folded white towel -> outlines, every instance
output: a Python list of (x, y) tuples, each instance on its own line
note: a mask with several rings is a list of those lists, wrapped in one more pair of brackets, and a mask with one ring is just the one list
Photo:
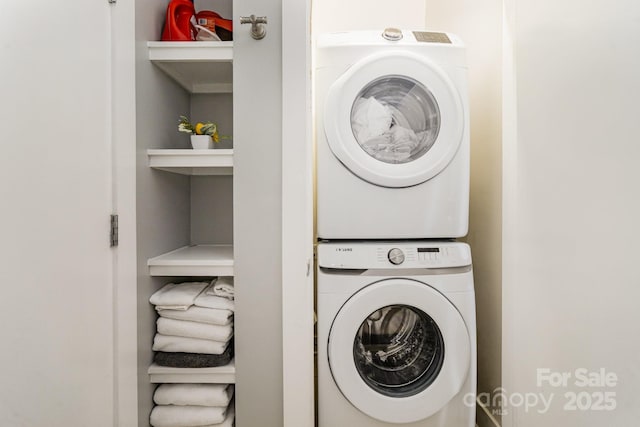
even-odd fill
[(205, 294), (211, 295), (215, 295), (214, 290), (215, 283), (217, 282), (219, 278), (217, 276), (215, 279), (214, 277), (210, 283), (210, 286), (206, 287), (204, 291)]
[(154, 407), (150, 416), (150, 424), (155, 427), (183, 427), (188, 426), (193, 427), (219, 424), (225, 421), (227, 413), (227, 407), (186, 406), (170, 405), (160, 405)]
[(189, 321), (205, 323), (224, 326), (230, 324), (233, 318), (233, 311), (225, 309), (216, 309), (194, 306), (190, 306), (186, 311), (178, 310), (156, 309), (159, 315), (166, 318)]
[(229, 406), (227, 410), (227, 414), (225, 419), (222, 423), (218, 424), (214, 424), (206, 426), (201, 426), (204, 427), (232, 427), (236, 424), (234, 424), (235, 418), (235, 408), (234, 401), (232, 401)]
[(150, 298), (151, 304), (155, 305), (157, 309), (163, 309), (186, 310), (193, 305), (198, 296), (209, 284), (205, 282), (188, 282), (179, 284), (173, 283), (169, 283), (153, 294)]
[(235, 306), (234, 301), (230, 300), (230, 299), (208, 294), (215, 284), (212, 283), (196, 298), (194, 303), (196, 306), (209, 308), (220, 309), (225, 309), (235, 311)]
[(233, 277), (220, 277), (213, 283), (213, 287), (208, 287), (205, 292), (209, 295), (213, 295), (234, 300), (235, 291), (234, 286), (234, 281)]
[(229, 341), (223, 342), (219, 341), (207, 340), (192, 338), (169, 336), (157, 333), (154, 338), (153, 351), (172, 352), (199, 353), (200, 354), (214, 354), (218, 355), (223, 353), (228, 345)]
[(177, 405), (223, 407), (227, 407), (233, 395), (234, 389), (234, 385), (222, 384), (162, 384), (154, 391), (154, 402), (159, 405)]
[(157, 332), (164, 335), (212, 340), (225, 342), (229, 340), (233, 334), (233, 323), (224, 326), (173, 319), (161, 317), (157, 319)]

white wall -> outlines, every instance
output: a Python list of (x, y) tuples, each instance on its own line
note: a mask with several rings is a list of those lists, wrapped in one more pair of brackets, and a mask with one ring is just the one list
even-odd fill
[[(501, 235), (501, 156), (501, 65), (502, 43), (502, 0), (425, 0), (427, 29), (451, 32), (459, 35), (466, 44), (469, 82), (471, 137), (470, 225), (467, 240), (472, 249), (477, 306), (478, 368), (478, 393), (493, 391), (501, 385), (501, 258), (502, 254)], [(484, 412), (478, 411), (478, 424), (482, 427), (492, 425)]]
[(312, 33), (317, 34), (328, 32), (363, 30), (381, 30), (387, 27), (394, 27), (406, 29), (424, 29), (424, 0), (312, 0)]
[(283, 345), (283, 427), (313, 427), (314, 421), (314, 326), (313, 227), (313, 161), (311, 95), (311, 0), (282, 0), (282, 9), (282, 80), (282, 261), (282, 323)]
[[(504, 232), (504, 384), (509, 395), (520, 393), (541, 393), (555, 398), (548, 412), (509, 407), (504, 426), (623, 427), (637, 425), (640, 417), (640, 273), (638, 269), (640, 229), (640, 159), (638, 101), (640, 97), (640, 2), (621, 0), (614, 5), (603, 0), (511, 0), (507, 2), (509, 36), (514, 50), (507, 55), (515, 60), (506, 67), (513, 69), (505, 88), (509, 111), (516, 111), (517, 128), (508, 123), (505, 141), (504, 178), (505, 227)], [(616, 392), (614, 411), (586, 409), (568, 412), (563, 406), (570, 401), (564, 393), (584, 393), (583, 405), (606, 392)], [(577, 368), (597, 371), (602, 368), (618, 377), (617, 386), (588, 388), (575, 385)], [(536, 383), (537, 370), (541, 368), (572, 374), (565, 388)]]

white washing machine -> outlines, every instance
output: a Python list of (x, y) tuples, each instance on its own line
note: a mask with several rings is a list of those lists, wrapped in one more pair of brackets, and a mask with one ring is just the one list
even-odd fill
[(468, 227), (469, 170), (469, 111), (465, 49), (461, 41), (453, 34), (403, 31), (388, 29), (383, 32), (346, 32), (319, 36), (316, 42), (315, 61), (315, 101), (317, 164), (317, 236), (326, 239), (343, 239), (454, 238), (466, 235)]
[(468, 245), (455, 242), (406, 241), (402, 242), (322, 242), (318, 244), (317, 314), (318, 318), (318, 427), (384, 427), (402, 423), (412, 427), (473, 427), (475, 423), (476, 365), (476, 334), (475, 301), (470, 249)]

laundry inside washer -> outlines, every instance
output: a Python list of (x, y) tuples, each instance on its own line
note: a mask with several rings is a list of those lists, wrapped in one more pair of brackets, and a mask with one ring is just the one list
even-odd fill
[(354, 342), (354, 360), (359, 373), (365, 382), (380, 393), (393, 397), (406, 397), (418, 393), (435, 380), (441, 368), (444, 357), (444, 344), (440, 330), (432, 318), (417, 308), (404, 305), (392, 305), (375, 311), (361, 325)]

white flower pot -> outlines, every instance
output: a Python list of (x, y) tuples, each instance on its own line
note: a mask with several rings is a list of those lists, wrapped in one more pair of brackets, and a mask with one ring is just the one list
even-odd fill
[(213, 148), (213, 139), (208, 135), (191, 135), (191, 143), (193, 149), (209, 149)]

